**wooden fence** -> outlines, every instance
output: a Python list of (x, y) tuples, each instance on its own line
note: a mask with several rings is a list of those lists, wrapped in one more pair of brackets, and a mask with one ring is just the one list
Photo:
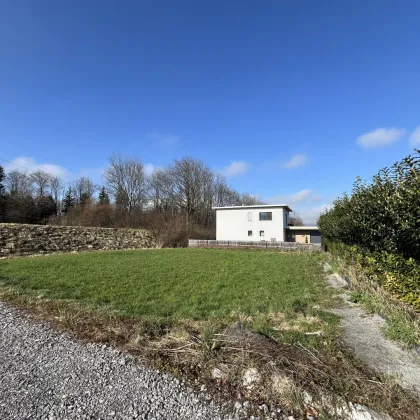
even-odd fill
[(235, 241), (213, 240), (203, 240), (189, 239), (188, 244), (189, 247), (233, 247), (258, 248), (277, 249), (287, 251), (322, 251), (321, 244), (302, 243), (290, 242), (280, 242), (258, 241)]

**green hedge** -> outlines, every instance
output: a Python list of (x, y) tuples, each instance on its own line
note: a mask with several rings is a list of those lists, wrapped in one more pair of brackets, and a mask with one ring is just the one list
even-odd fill
[(351, 246), (336, 242), (328, 242), (328, 248), (333, 254), (342, 258), (346, 264), (352, 265), (380, 284), (386, 290), (393, 294), (401, 300), (406, 302), (412, 305), (416, 311), (420, 311), (420, 265), (413, 258), (405, 259), (404, 257), (384, 252), (379, 252), (371, 253), (361, 250), (361, 248), (355, 245)]
[(365, 251), (374, 252), (385, 251), (389, 253), (402, 255), (420, 262), (420, 155), (417, 151), (415, 155), (410, 156), (395, 164), (390, 168), (384, 168), (375, 176), (370, 184), (364, 183), (358, 178), (354, 185), (352, 193), (336, 200), (333, 207), (321, 216), (318, 223), (324, 237), (331, 241), (342, 242), (347, 245), (357, 245)]
[(396, 163), (390, 168), (384, 168), (375, 176), (370, 184), (357, 179), (353, 188), (352, 193), (336, 200), (332, 208), (321, 215), (318, 224), (326, 242), (329, 246), (331, 251), (362, 266), (366, 273), (374, 278), (389, 291), (420, 309), (419, 297), (420, 279), (420, 151), (416, 149), (416, 153)]

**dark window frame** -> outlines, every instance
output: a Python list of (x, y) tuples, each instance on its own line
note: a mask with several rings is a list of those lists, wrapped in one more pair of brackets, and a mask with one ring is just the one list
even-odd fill
[(272, 221), (272, 212), (259, 212), (259, 220), (262, 221)]
[(253, 231), (252, 230), (248, 230), (248, 237), (252, 237), (253, 235)]
[(265, 235), (265, 234), (264, 230), (261, 230), (259, 231), (260, 237), (264, 237)]

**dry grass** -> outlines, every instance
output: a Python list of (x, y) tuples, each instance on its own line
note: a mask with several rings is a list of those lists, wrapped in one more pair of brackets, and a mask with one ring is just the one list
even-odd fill
[(385, 335), (389, 338), (399, 342), (406, 347), (420, 350), (420, 314), (414, 311), (413, 307), (397, 299), (384, 289), (376, 282), (357, 270), (353, 266), (347, 265), (337, 257), (330, 256), (329, 261), (333, 270), (347, 277), (351, 281), (352, 297), (352, 301), (362, 304), (366, 310), (372, 313), (376, 313), (385, 318), (387, 322), (384, 330)]
[[(298, 340), (291, 343), (281, 339), (283, 332), (291, 331), (303, 339), (305, 331), (319, 328), (325, 321), (315, 316), (306, 318), (300, 313), (292, 320), (280, 312), (269, 314), (265, 320), (271, 327), (272, 337), (251, 332), (244, 328), (240, 330), (230, 327), (225, 321), (187, 320), (162, 322), (143, 321), (137, 318), (124, 317), (109, 310), (90, 309), (73, 302), (32, 297), (19, 294), (11, 287), (3, 287), (0, 297), (15, 306), (22, 308), (36, 318), (49, 323), (59, 330), (70, 332), (80, 339), (99, 342), (111, 343), (153, 365), (170, 371), (194, 384), (203, 384), (222, 399), (245, 399), (257, 404), (266, 403), (273, 407), (280, 407), (299, 418), (310, 408), (304, 404), (303, 391), (310, 393), (314, 400), (310, 405), (333, 416), (331, 406), (346, 401), (356, 402), (387, 412), (396, 419), (416, 418), (420, 409), (420, 403), (387, 378), (380, 377), (369, 371), (341, 347), (337, 335), (311, 336), (309, 340), (316, 340), (317, 346), (310, 345), (313, 341), (302, 342)], [(242, 385), (243, 370), (255, 366), (261, 374), (261, 381), (250, 388)], [(241, 325), (261, 325), (262, 320), (239, 314), (235, 315)], [(223, 378), (213, 378), (212, 374), (214, 367), (223, 372)]]

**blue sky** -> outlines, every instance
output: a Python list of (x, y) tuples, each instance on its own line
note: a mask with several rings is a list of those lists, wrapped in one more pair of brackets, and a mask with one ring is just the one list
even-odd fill
[(420, 147), (420, 5), (418, 1), (266, 1), (74, 1), (70, 2), (2, 0), (0, 23), (0, 162), (9, 170), (14, 167), (36, 168), (45, 165), (68, 178), (88, 174), (98, 181), (110, 155), (116, 152), (139, 157), (148, 168), (165, 166), (175, 158), (191, 156), (204, 160), (210, 167), (226, 174), (230, 184), (239, 190), (261, 195), (268, 202), (287, 202), (309, 222), (338, 195), (350, 190), (357, 175), (368, 179), (381, 168), (411, 153), (415, 145)]

